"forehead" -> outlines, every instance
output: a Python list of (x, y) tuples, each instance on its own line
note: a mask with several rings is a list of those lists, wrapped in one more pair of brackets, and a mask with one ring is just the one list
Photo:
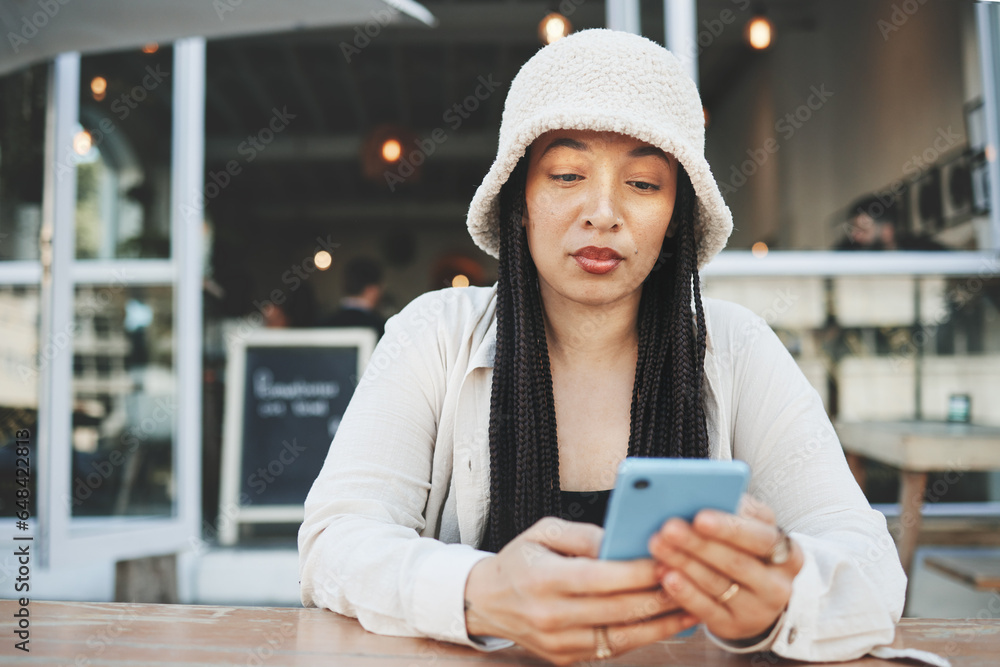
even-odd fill
[(658, 155), (664, 157), (669, 163), (673, 158), (657, 147), (630, 136), (613, 132), (588, 130), (557, 129), (546, 132), (535, 139), (528, 149), (533, 160), (540, 159), (542, 155), (560, 147), (566, 147), (578, 150), (605, 150), (628, 151), (639, 157), (647, 155)]

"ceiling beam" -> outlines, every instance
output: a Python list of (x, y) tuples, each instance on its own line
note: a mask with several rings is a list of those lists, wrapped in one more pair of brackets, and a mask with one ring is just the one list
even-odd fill
[(303, 64), (296, 51), (297, 47), (293, 45), (286, 45), (283, 51), (285, 57), (286, 69), (302, 99), (304, 107), (309, 118), (318, 131), (323, 132), (327, 131), (328, 127), (322, 110), (313, 91), (312, 83), (307, 80), (303, 72)]
[[(384, 32), (391, 35), (388, 41), (401, 44), (440, 44), (445, 41), (460, 44), (494, 44), (498, 42), (524, 43), (540, 46), (537, 35), (537, 24), (552, 9), (549, 0), (534, 0), (514, 3), (501, 0), (489, 2), (423, 3), (438, 19), (438, 25), (434, 28), (389, 25)], [(350, 45), (355, 35), (354, 28), (317, 31), (303, 31), (288, 35), (288, 39), (298, 42), (320, 45), (339, 44), (342, 40)], [(582, 2), (569, 17), (575, 29), (605, 26), (604, 3)], [(377, 35), (371, 41), (376, 42), (380, 39)], [(363, 52), (355, 57), (364, 58)]]
[(246, 89), (257, 104), (258, 108), (265, 116), (270, 115), (275, 106), (271, 97), (266, 91), (255, 70), (243, 50), (239, 45), (231, 43), (225, 49)]
[[(292, 162), (333, 162), (358, 160), (361, 150), (363, 138), (359, 135), (290, 135), (280, 134), (260, 150), (254, 150), (254, 164)], [(445, 141), (435, 144), (430, 159), (454, 160), (492, 159), (495, 155), (498, 141), (497, 133), (493, 131), (452, 133), (448, 129), (444, 129)], [(250, 146), (247, 137), (232, 135), (206, 138), (206, 160), (210, 163), (223, 163), (239, 157), (241, 144)], [(416, 131), (419, 142), (430, 142), (434, 130)], [(404, 157), (421, 148), (417, 144), (404, 145)]]
[(263, 204), (255, 205), (249, 215), (256, 220), (264, 222), (277, 221), (301, 223), (320, 222), (333, 224), (340, 223), (383, 221), (398, 223), (420, 223), (424, 228), (428, 225), (448, 227), (463, 223), (466, 219), (468, 211), (468, 203), (447, 201), (427, 203), (406, 201), (392, 204), (373, 203), (369, 204), (353, 204), (319, 203), (311, 204), (293, 203)]

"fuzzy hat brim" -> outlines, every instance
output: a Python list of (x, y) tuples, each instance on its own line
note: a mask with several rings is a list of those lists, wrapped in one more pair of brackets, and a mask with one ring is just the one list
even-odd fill
[[(504, 110), (497, 156), (471, 202), (467, 223), (471, 236), (479, 247), (496, 258), (499, 254), (499, 191), (532, 142), (547, 131), (558, 129), (606, 131), (627, 135), (657, 147), (676, 158), (688, 173), (696, 195), (695, 230), (699, 270), (725, 246), (733, 227), (731, 215), (704, 155), (704, 118), (700, 99), (695, 86), (672, 53), (647, 39), (632, 34), (606, 30), (586, 30), (563, 39), (543, 49), (525, 63), (511, 85)], [(651, 64), (654, 76), (639, 78), (634, 73), (648, 74)]]

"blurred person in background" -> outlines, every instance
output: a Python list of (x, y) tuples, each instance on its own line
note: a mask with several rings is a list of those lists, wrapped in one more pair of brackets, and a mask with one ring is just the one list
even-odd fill
[(378, 307), (383, 295), (383, 272), (381, 266), (373, 259), (366, 257), (358, 257), (351, 260), (346, 264), (344, 274), (344, 296), (341, 300), (339, 309), (323, 322), (321, 326), (332, 327), (369, 327), (375, 330), (380, 339), (384, 333), (385, 320), (378, 312)]
[(835, 250), (864, 250), (871, 251), (894, 250), (944, 250), (944, 246), (936, 242), (928, 236), (913, 234), (900, 229), (898, 207), (894, 198), (886, 201), (876, 195), (868, 195), (855, 201), (848, 209), (848, 216), (845, 225), (846, 237), (835, 246)]

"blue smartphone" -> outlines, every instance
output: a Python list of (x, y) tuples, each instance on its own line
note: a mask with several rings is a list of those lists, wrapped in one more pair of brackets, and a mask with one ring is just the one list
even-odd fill
[(605, 533), (601, 546), (599, 557), (606, 560), (630, 560), (651, 557), (648, 547), (649, 540), (669, 518), (679, 517), (690, 522), (701, 509), (714, 509), (735, 514), (749, 481), (750, 471), (745, 462), (697, 459), (647, 458), (628, 457), (620, 464), (616, 483), (611, 495), (605, 519)]

